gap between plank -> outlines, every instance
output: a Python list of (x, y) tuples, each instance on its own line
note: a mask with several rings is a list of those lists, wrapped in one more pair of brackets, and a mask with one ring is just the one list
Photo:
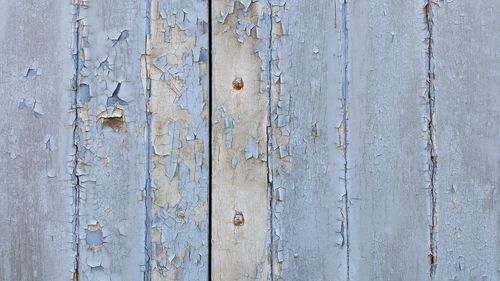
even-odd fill
[(144, 52), (145, 66), (146, 105), (145, 109), (146, 115), (146, 140), (147, 144), (146, 175), (145, 198), (145, 264), (144, 281), (151, 281), (151, 276), (152, 245), (152, 204), (153, 200), (152, 179), (152, 140), (151, 136), (152, 132), (152, 113), (150, 112), (151, 92), (151, 80), (148, 67), (148, 37), (151, 31), (151, 0), (145, 0), (146, 9), (145, 24)]
[(433, 45), (433, 25), (432, 0), (428, 0), (424, 7), (424, 12), (427, 35), (427, 83), (428, 115), (428, 146), (430, 162), (430, 186), (429, 190), (430, 202), (431, 222), (429, 232), (430, 246), (429, 261), (430, 267), (429, 271), (431, 279), (433, 277), (436, 270), (437, 262), (437, 211), (436, 207), (437, 201), (437, 193), (435, 184), (435, 180), (437, 168), (437, 159), (435, 137), (435, 122), (434, 117), (435, 107), (434, 68), (434, 61), (432, 45)]
[(273, 173), (273, 159), (272, 136), (273, 132), (272, 127), (272, 56), (273, 25), (272, 16), (272, 5), (271, 0), (266, 1), (269, 16), (269, 28), (268, 37), (267, 70), (267, 85), (268, 89), (267, 122), (266, 135), (267, 151), (266, 155), (267, 167), (267, 178), (269, 202), (269, 219), (270, 235), (269, 239), (270, 269), (270, 281), (274, 281), (274, 227), (273, 223), (274, 199), (274, 189), (272, 173)]
[(79, 83), (80, 61), (80, 21), (79, 17), (80, 13), (80, 2), (74, 2), (73, 28), (74, 28), (73, 34), (74, 48), (73, 52), (75, 69), (73, 91), (74, 89), (74, 98), (73, 103), (75, 114), (75, 118), (73, 122), (73, 138), (74, 154), (72, 176), (74, 180), (73, 195), (74, 212), (73, 217), (73, 237), (75, 250), (74, 271), (72, 277), (73, 281), (77, 281), (79, 277), (79, 259), (80, 255), (79, 248), (79, 229), (80, 223), (79, 219), (80, 213), (80, 179), (78, 173), (78, 159), (80, 138), (79, 137), (79, 120), (78, 97)]
[(207, 268), (208, 276), (207, 280), (212, 281), (212, 210), (212, 189), (213, 191), (212, 180), (213, 173), (212, 160), (213, 155), (212, 150), (213, 150), (212, 141), (212, 135), (213, 99), (213, 77), (212, 73), (213, 63), (212, 58), (213, 54), (212, 52), (213, 48), (212, 39), (213, 33), (212, 16), (213, 0), (208, 0), (208, 29), (209, 33), (208, 40), (209, 55), (208, 62), (208, 76), (209, 80), (208, 82), (209, 86), (208, 103), (208, 137), (209, 141), (208, 146), (209, 149), (208, 154), (209, 161), (208, 166), (208, 211), (208, 263)]

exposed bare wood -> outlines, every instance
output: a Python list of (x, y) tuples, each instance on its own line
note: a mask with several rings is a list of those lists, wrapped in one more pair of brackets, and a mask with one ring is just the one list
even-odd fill
[(267, 148), (268, 91), (267, 86), (268, 76), (266, 71), (269, 65), (266, 46), (269, 40), (269, 8), (266, 1), (235, 1), (215, 0), (213, 4), (212, 20), (213, 60), (213, 118), (212, 163), (213, 167), (212, 186), (212, 280), (266, 280), (270, 272), (269, 247), (270, 207), (268, 195)]

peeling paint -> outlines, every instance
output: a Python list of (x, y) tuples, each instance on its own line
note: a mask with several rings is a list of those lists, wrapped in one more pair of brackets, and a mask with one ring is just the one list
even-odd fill
[(202, 280), (208, 271), (208, 160), (209, 141), (208, 136), (208, 55), (208, 4), (201, 1), (175, 1), (153, 0), (151, 4), (151, 31), (147, 39), (147, 65), (151, 81), (151, 109), (152, 118), (151, 131), (153, 158), (152, 179), (153, 191), (152, 222), (154, 226), (152, 238), (151, 280)]

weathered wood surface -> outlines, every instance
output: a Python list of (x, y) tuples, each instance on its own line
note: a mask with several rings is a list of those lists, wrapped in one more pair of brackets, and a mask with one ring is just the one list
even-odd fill
[(500, 1), (490, 1), (466, 2), (462, 1), (442, 1), (432, 7), (432, 71), (434, 80), (436, 145), (437, 163), (436, 183), (437, 197), (437, 264), (435, 280), (500, 280), (500, 119), (500, 36), (498, 32), (499, 25)]
[(78, 123), (76, 128), (77, 162), (79, 212), (79, 239), (78, 280), (140, 280), (144, 279), (145, 263), (145, 199), (143, 193), (146, 183), (146, 98), (141, 75), (141, 57), (145, 50), (145, 3), (141, 1), (125, 0), (113, 0), (111, 1), (82, 1), (78, 3), (78, 79), (77, 103), (78, 107)]
[(429, 280), (429, 225), (428, 214), (430, 181), (428, 140), (429, 136), (428, 128), (427, 61), (427, 36), (423, 1), (389, 1), (350, 1), (348, 7), (348, 35), (349, 57), (348, 75), (349, 81), (347, 100), (348, 107), (347, 134), (347, 180), (348, 198), (349, 280)]
[(314, 5), (306, 1), (273, 1), (271, 57), (272, 107), (272, 135), (270, 140), (273, 195), (272, 236), (273, 280), (346, 280), (347, 270), (347, 251), (344, 166), (345, 140), (343, 99), (345, 38), (343, 16), (345, 5), (340, 1), (315, 1)]
[(3, 1), (0, 16), (0, 108), (6, 113), (0, 124), (2, 154), (0, 161), (0, 281), (52, 280), (396, 280), (499, 280), (500, 225), (499, 178), (500, 156), (500, 37), (497, 33), (500, 4), (494, 1), (345, 1), (217, 0), (75, 1), (64, 3), (45, 1)]
[(73, 272), (76, 250), (74, 246), (73, 217), (74, 212), (72, 167), (73, 163), (73, 127), (74, 114), (72, 107), (74, 96), (72, 81), (75, 71), (71, 53), (73, 7), (69, 5), (57, 5), (52, 1), (38, 1), (34, 4), (23, 1), (0, 1), (0, 99), (0, 108), (4, 115), (0, 121), (0, 145), (1, 149), (0, 168), (0, 280), (28, 281), (37, 280), (71, 280)]
[(268, 96), (268, 61), (267, 46), (269, 39), (269, 8), (266, 1), (235, 1), (217, 0), (213, 2), (212, 33), (213, 47), (212, 116), (212, 167), (212, 280), (266, 280), (270, 273), (269, 248), (270, 232), (270, 210), (268, 182), (267, 155)]
[(151, 100), (150, 107), (152, 114), (153, 191), (152, 264), (152, 280), (206, 280), (208, 275), (208, 218), (209, 144), (208, 127), (209, 89), (208, 76), (209, 72), (208, 29), (209, 24), (207, 2), (200, 0), (161, 1), (152, 1), (151, 10), (151, 32), (148, 37), (148, 74), (151, 80)]

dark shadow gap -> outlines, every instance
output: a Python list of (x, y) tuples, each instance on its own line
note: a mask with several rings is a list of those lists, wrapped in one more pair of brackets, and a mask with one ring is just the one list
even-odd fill
[(213, 142), (212, 135), (212, 121), (213, 111), (212, 107), (213, 103), (213, 79), (212, 75), (213, 65), (212, 61), (213, 51), (212, 53), (213, 47), (212, 41), (213, 31), (213, 21), (212, 16), (213, 2), (212, 0), (208, 0), (208, 28), (209, 32), (208, 41), (209, 54), (208, 63), (209, 90), (208, 99), (208, 134), (209, 142), (208, 146), (209, 148), (208, 155), (209, 159), (208, 166), (208, 178), (208, 231), (208, 273), (207, 280), (212, 281), (212, 189), (213, 191), (212, 182), (212, 177), (213, 173), (212, 164), (213, 149), (212, 142)]

